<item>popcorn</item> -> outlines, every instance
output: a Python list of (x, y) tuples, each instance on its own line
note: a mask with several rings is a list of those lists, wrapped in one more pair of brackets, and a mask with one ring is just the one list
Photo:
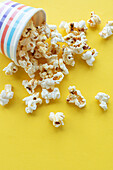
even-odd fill
[(39, 70), (40, 70), (39, 74), (41, 78), (46, 79), (47, 78), (51, 78), (53, 75), (53, 65), (49, 65), (46, 63), (47, 64), (43, 64), (39, 66)]
[(29, 52), (33, 53), (36, 46), (36, 42), (31, 40), (29, 36), (28, 38), (24, 38), (21, 40), (20, 41), (20, 45), (25, 47), (26, 51), (31, 51)]
[(59, 67), (58, 64), (58, 55), (52, 55), (48, 58), (47, 62), (49, 62), (47, 63), (53, 65), (53, 68), (56, 69)]
[(10, 84), (6, 84), (5, 86), (5, 90), (2, 90), (1, 94), (0, 95), (0, 104), (3, 106), (9, 103), (9, 100), (13, 98), (14, 92), (12, 92), (12, 86)]
[(49, 50), (51, 52), (49, 53), (54, 55), (57, 54), (55, 55), (59, 54), (60, 50), (60, 45), (55, 43), (52, 43)]
[(28, 55), (27, 51), (23, 50), (19, 50), (19, 57), (21, 58), (25, 57), (26, 59), (28, 56)]
[(64, 75), (65, 73), (65, 75), (69, 74), (69, 72), (64, 63), (63, 64), (63, 59), (59, 59), (59, 64), (60, 68)]
[(94, 13), (94, 11), (91, 12), (91, 17), (90, 18), (87, 22), (90, 26), (91, 27), (95, 27), (101, 23), (101, 20), (99, 16)]
[(54, 112), (50, 112), (49, 119), (53, 122), (53, 126), (57, 127), (61, 127), (59, 126), (64, 125), (63, 119), (65, 118), (64, 114), (61, 112), (57, 112), (55, 115)]
[(63, 80), (64, 76), (62, 73), (63, 72), (56, 72), (58, 73), (54, 74), (52, 78), (43, 79), (41, 82), (39, 79), (38, 84), (39, 86), (40, 84), (42, 88), (45, 89), (54, 89), (54, 86), (57, 84), (61, 84), (59, 83)]
[[(41, 57), (47, 58), (47, 54), (46, 53), (48, 49), (47, 46), (47, 44), (45, 44), (42, 42), (37, 42), (37, 47), (38, 51), (36, 52), (40, 53), (38, 54), (42, 56)], [(36, 59), (36, 55), (35, 53), (35, 57)], [(38, 58), (39, 58), (39, 57), (38, 56)]]
[(95, 100), (96, 99), (100, 102), (99, 106), (105, 111), (107, 110), (107, 105), (108, 101), (110, 98), (111, 97), (107, 94), (100, 92), (95, 96)]
[(57, 73), (53, 75), (53, 80), (54, 80), (56, 84), (61, 84), (59, 83), (63, 80), (64, 76), (62, 72), (57, 72)]
[(30, 34), (29, 29), (27, 29), (25, 28), (22, 34), (22, 36), (26, 38), (29, 37)]
[(81, 20), (80, 22), (76, 22), (68, 23), (64, 21), (62, 21), (59, 27), (65, 29), (67, 33), (74, 31), (85, 32), (87, 32), (85, 31), (89, 28), (86, 27), (85, 21)]
[(51, 99), (56, 100), (54, 99), (59, 99), (60, 97), (60, 92), (58, 88), (54, 88), (52, 92), (47, 91), (49, 90), (43, 89), (42, 90), (41, 94), (42, 98), (44, 98), (46, 102), (47, 105), (49, 103)]
[(30, 81), (26, 80), (24, 80), (23, 79), (22, 84), (25, 88), (29, 94), (33, 94), (35, 89), (37, 86), (38, 85), (38, 81), (35, 79), (31, 79)]
[(27, 106), (25, 109), (26, 113), (31, 113), (35, 110), (37, 109), (37, 104), (42, 104), (42, 99), (39, 98), (39, 92), (37, 93), (35, 93), (29, 96), (24, 98), (23, 101), (25, 101), (25, 103)]
[(2, 70), (6, 72), (4, 73), (7, 75), (12, 75), (18, 71), (18, 67), (12, 62), (10, 62), (7, 67), (6, 67)]
[(102, 38), (106, 39), (107, 38), (113, 34), (113, 21), (108, 21), (108, 22), (101, 32), (99, 34)]
[(84, 20), (81, 20), (81, 21), (77, 23), (77, 22), (74, 23), (74, 27), (80, 31), (86, 32), (88, 28), (87, 28)]
[(84, 50), (83, 47), (84, 47), (84, 43), (80, 42), (82, 41), (77, 40), (73, 45), (74, 46), (70, 47), (73, 51), (74, 54), (82, 54)]
[(55, 80), (54, 82), (53, 78), (46, 78), (48, 79), (43, 79), (41, 82), (39, 79), (38, 84), (38, 85), (42, 85), (40, 86), (44, 89), (54, 89), (55, 84)]
[(82, 55), (82, 59), (85, 60), (86, 60), (86, 62), (89, 66), (93, 66), (93, 62), (95, 61), (95, 57), (97, 56), (98, 52), (97, 53), (96, 49), (92, 49), (92, 50), (86, 52)]
[(50, 29), (47, 23), (43, 24), (42, 25), (37, 27), (37, 30), (40, 35), (46, 35), (47, 39), (48, 38), (50, 37), (50, 33), (51, 33)]
[(69, 86), (68, 90), (69, 90), (70, 95), (68, 96), (66, 100), (67, 100), (68, 103), (73, 103), (80, 108), (82, 108), (86, 105), (86, 101), (79, 90), (78, 89), (77, 91), (75, 86)]
[(31, 58), (31, 62), (28, 58), (27, 62), (26, 60), (20, 60), (18, 61), (21, 67), (24, 68), (25, 72), (29, 75), (30, 78), (34, 78), (35, 76), (35, 72), (39, 69), (38, 62), (36, 59)]
[(107, 23), (111, 28), (112, 32), (113, 30), (113, 21), (108, 21), (108, 23)]
[(55, 25), (48, 25), (51, 31), (53, 31), (57, 29), (57, 26)]
[(37, 32), (33, 30), (32, 29), (30, 36), (31, 40), (34, 42), (39, 40), (39, 36), (38, 32)]
[(63, 54), (62, 55), (64, 63), (68, 65), (74, 66), (75, 64), (75, 62), (73, 56), (73, 50), (71, 48), (67, 47), (64, 46), (63, 50)]
[(64, 37), (64, 41), (69, 45), (73, 45), (76, 41), (80, 41), (81, 42), (86, 43), (87, 40), (84, 32), (77, 33), (79, 32), (75, 31), (71, 33), (70, 33), (65, 36)]
[(67, 31), (65, 32), (68, 33), (70, 32), (69, 24), (66, 22), (64, 21), (63, 20), (59, 26), (59, 28), (61, 28)]
[(57, 42), (63, 42), (64, 41), (62, 35), (58, 32), (57, 27), (56, 25), (51, 25), (47, 26), (50, 28), (51, 33), (50, 34), (51, 40), (51, 44), (57, 44)]
[(84, 50), (90, 49), (90, 48), (86, 43), (87, 40), (84, 32), (82, 32), (72, 31), (74, 32), (70, 33), (64, 37), (64, 40), (72, 50), (73, 52), (73, 54), (79, 54), (83, 53)]
[(51, 33), (51, 44), (56, 44), (58, 42), (64, 42), (64, 40), (61, 34), (56, 30), (52, 32)]

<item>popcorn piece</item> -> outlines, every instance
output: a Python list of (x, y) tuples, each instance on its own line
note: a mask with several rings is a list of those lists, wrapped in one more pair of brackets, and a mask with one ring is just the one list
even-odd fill
[(84, 32), (82, 32), (72, 31), (74, 32), (70, 33), (64, 37), (64, 40), (72, 50), (73, 52), (73, 54), (79, 54), (83, 53), (84, 50), (90, 49), (90, 48), (86, 43), (87, 40)]
[(64, 63), (63, 64), (63, 59), (59, 59), (59, 64), (60, 68), (65, 75), (69, 74), (69, 72)]
[(41, 94), (42, 98), (44, 98), (47, 104), (49, 103), (51, 99), (56, 100), (54, 99), (59, 99), (60, 97), (60, 92), (58, 88), (54, 88), (52, 92), (47, 91), (49, 90), (43, 89), (42, 90)]
[(52, 78), (43, 79), (42, 81), (38, 81), (38, 84), (41, 85), (42, 88), (45, 89), (54, 89), (54, 86), (57, 84), (61, 84), (59, 83), (63, 80), (64, 76), (62, 73), (63, 72), (56, 72), (58, 73), (54, 74)]
[(6, 67), (2, 70), (6, 72), (4, 73), (7, 75), (12, 75), (18, 71), (18, 67), (12, 62), (10, 62), (7, 67)]
[(53, 68), (57, 69), (59, 67), (58, 64), (58, 55), (52, 55), (48, 58), (47, 62), (49, 62), (47, 63), (53, 65)]
[(30, 94), (34, 93), (34, 91), (38, 84), (38, 81), (35, 79), (33, 79), (29, 81), (28, 80), (24, 80), (23, 79), (22, 84), (25, 88), (29, 94)]
[(31, 40), (29, 36), (28, 38), (24, 38), (21, 40), (20, 41), (20, 45), (25, 47), (26, 51), (31, 51), (29, 52), (33, 53), (36, 46), (36, 42)]
[(80, 31), (86, 32), (88, 28), (87, 28), (84, 20), (79, 21), (81, 22), (76, 23), (75, 21), (74, 26), (74, 27), (78, 29)]
[(108, 22), (101, 32), (99, 34), (102, 38), (106, 39), (107, 38), (113, 34), (113, 21), (108, 21)]
[(59, 83), (63, 80), (64, 76), (62, 72), (57, 72), (57, 73), (53, 75), (53, 80), (54, 80), (56, 84), (61, 84)]
[(70, 47), (73, 51), (74, 54), (82, 54), (84, 50), (83, 47), (84, 47), (84, 43), (80, 42), (82, 41), (77, 40), (73, 45), (74, 46)]
[(53, 75), (53, 65), (49, 65), (46, 63), (47, 64), (43, 64), (39, 66), (39, 70), (40, 70), (39, 74), (41, 78), (46, 79), (47, 78), (51, 78)]
[(53, 78), (46, 78), (48, 79), (43, 79), (41, 82), (39, 79), (38, 84), (41, 85), (42, 88), (45, 89), (54, 89), (55, 84), (55, 80), (54, 82)]
[(54, 112), (50, 112), (49, 119), (53, 122), (53, 126), (57, 127), (61, 127), (59, 126), (64, 125), (63, 119), (65, 118), (64, 114), (61, 112), (57, 112), (55, 115)]
[(28, 55), (27, 51), (23, 50), (19, 50), (19, 57), (21, 58), (25, 57), (26, 59), (28, 56)]
[(92, 49), (92, 50), (86, 52), (82, 55), (82, 59), (85, 60), (86, 60), (86, 62), (89, 66), (93, 66), (93, 62), (95, 61), (95, 57), (97, 56), (98, 52), (97, 53), (96, 49)]
[(64, 41), (62, 35), (58, 32), (57, 27), (56, 25), (49, 25), (50, 31), (51, 31), (50, 35), (51, 39), (51, 44), (57, 44), (57, 42), (63, 42)]
[(68, 90), (69, 90), (70, 95), (68, 96), (66, 100), (67, 100), (68, 103), (73, 103), (80, 108), (82, 108), (86, 105), (86, 101), (79, 90), (78, 89), (77, 91), (75, 86), (69, 86)]
[(47, 23), (43, 24), (42, 25), (37, 27), (37, 30), (40, 35), (46, 35), (47, 38), (50, 38), (50, 34), (51, 32), (49, 27)]
[(64, 21), (63, 20), (59, 26), (59, 28), (61, 28), (67, 31), (65, 32), (68, 33), (70, 32), (70, 28), (68, 23)]
[(58, 31), (59, 30), (53, 30), (55, 31), (51, 32), (51, 44), (56, 44), (58, 42), (64, 42), (64, 40), (62, 36)]
[(11, 99), (12, 99), (14, 94), (14, 92), (12, 92), (12, 86), (10, 84), (6, 84), (5, 86), (5, 90), (2, 90), (1, 94), (0, 95), (0, 104), (3, 106), (7, 104), (8, 104), (10, 98)]
[(21, 67), (24, 68), (25, 72), (29, 75), (30, 78), (34, 78), (35, 76), (35, 72), (39, 69), (38, 62), (36, 59), (31, 58), (31, 62), (29, 59), (29, 57), (27, 61), (25, 60), (20, 60), (18, 61)]
[(68, 47), (64, 47), (63, 50), (63, 54), (62, 55), (64, 63), (68, 65), (74, 66), (75, 64), (75, 62), (73, 56), (73, 50), (72, 49)]
[(39, 36), (38, 32), (37, 32), (33, 30), (32, 29), (30, 36), (31, 40), (34, 41), (38, 41), (39, 40)]
[[(41, 57), (47, 58), (47, 54), (46, 54), (48, 49), (47, 46), (47, 44), (45, 44), (42, 42), (37, 42), (37, 53), (39, 53), (38, 56), (40, 55), (41, 55)], [(37, 59), (36, 54), (33, 54), (35, 55), (35, 59), (36, 57)], [(38, 58), (39, 58), (40, 57), (38, 57)]]
[(55, 25), (48, 25), (51, 31), (53, 31), (57, 29), (57, 26)]
[(101, 23), (101, 20), (99, 16), (94, 13), (94, 11), (91, 12), (91, 17), (90, 18), (87, 22), (90, 26), (91, 27), (95, 27)]
[(100, 102), (99, 106), (105, 111), (107, 110), (107, 105), (108, 101), (110, 98), (110, 96), (104, 93), (100, 92), (95, 96), (95, 100), (96, 99)]
[(62, 21), (59, 27), (65, 29), (67, 33), (74, 31), (85, 32), (87, 32), (85, 31), (89, 28), (86, 27), (85, 21), (81, 20), (80, 22), (76, 22), (68, 23), (64, 21)]
[(70, 33), (65, 36), (64, 37), (65, 42), (69, 45), (73, 45), (76, 41), (80, 41), (81, 42), (86, 43), (87, 39), (86, 40), (86, 36), (84, 32), (80, 32), (75, 31), (71, 33)]
[(35, 93), (29, 96), (24, 98), (23, 101), (25, 101), (25, 103), (27, 106), (25, 109), (26, 113), (31, 113), (35, 110), (37, 109), (37, 104), (42, 104), (42, 99), (39, 98), (39, 93)]
[(55, 55), (59, 54), (60, 50), (60, 45), (55, 43), (52, 43), (49, 50), (51, 55), (55, 54), (53, 55), (57, 54)]

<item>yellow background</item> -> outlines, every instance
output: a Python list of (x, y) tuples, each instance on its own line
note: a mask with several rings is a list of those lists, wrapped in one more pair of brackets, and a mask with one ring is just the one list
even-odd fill
[[(90, 16), (90, 12), (93, 10), (99, 15), (102, 21), (101, 25), (96, 29), (88, 28), (87, 35), (88, 43), (92, 48), (96, 48), (99, 53), (93, 67), (90, 68), (87, 64), (78, 57), (75, 58), (76, 62), (75, 67), (69, 69), (70, 74), (66, 76), (60, 86), (61, 96), (60, 100), (55, 101), (48, 105), (44, 104), (37, 109), (33, 114), (27, 115), (24, 110), (26, 105), (21, 100), (28, 95), (21, 83), (23, 79), (28, 79), (28, 77), (21, 68), (14, 76), (6, 76), (2, 70), (11, 60), (0, 54), (0, 91), (3, 90), (5, 84), (9, 83), (13, 85), (15, 95), (8, 105), (4, 107), (0, 106), (0, 170), (7, 170), (62, 170), (74, 169), (79, 170), (113, 170), (113, 92), (113, 36), (104, 41), (98, 34), (105, 25), (108, 20), (113, 20), (113, 0), (71, 0), (39, 0), (41, 1), (33, 0), (18, 0), (18, 2), (35, 7), (45, 8), (48, 24), (56, 24), (58, 27), (62, 19), (69, 22), (74, 21), (79, 21), (82, 19), (86, 21)], [(86, 107), (80, 110), (75, 105), (67, 104), (65, 100), (68, 94), (68, 85), (75, 85), (80, 90), (87, 101)], [(62, 128), (55, 129), (52, 125), (48, 118), (50, 111), (56, 112), (59, 111), (64, 112), (65, 116), (65, 124)], [(99, 107), (98, 103), (95, 99), (95, 95), (101, 91), (109, 94), (111, 98), (110, 98), (107, 112), (105, 112)], [(60, 30), (63, 34), (65, 32)]]

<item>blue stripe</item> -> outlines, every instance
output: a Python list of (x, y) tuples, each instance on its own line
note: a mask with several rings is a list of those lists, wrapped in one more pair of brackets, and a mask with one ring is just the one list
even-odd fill
[(20, 4), (18, 3), (16, 3), (12, 5), (5, 13), (1, 19), (0, 24), (0, 30), (1, 28), (3, 24), (3, 23), (7, 16), (13, 8), (14, 7)]
[[(18, 18), (14, 24), (14, 26), (11, 31), (8, 38), (7, 45), (7, 54), (10, 59), (11, 59), (10, 52), (10, 47), (13, 36), (16, 29), (19, 23), (23, 17), (25, 13), (22, 13)], [(26, 9), (22, 12), (26, 12), (34, 8), (32, 7), (30, 7)]]

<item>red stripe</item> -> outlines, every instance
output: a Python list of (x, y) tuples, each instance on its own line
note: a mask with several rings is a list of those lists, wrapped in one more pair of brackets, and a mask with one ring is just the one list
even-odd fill
[(20, 10), (25, 7), (27, 6), (23, 5), (22, 6), (17, 8), (16, 10), (9, 19), (6, 25), (2, 35), (1, 42), (1, 50), (4, 55), (5, 55), (4, 48), (4, 42), (6, 34), (10, 24), (11, 24), (11, 23), (13, 19), (17, 14), (19, 11), (17, 10)]

